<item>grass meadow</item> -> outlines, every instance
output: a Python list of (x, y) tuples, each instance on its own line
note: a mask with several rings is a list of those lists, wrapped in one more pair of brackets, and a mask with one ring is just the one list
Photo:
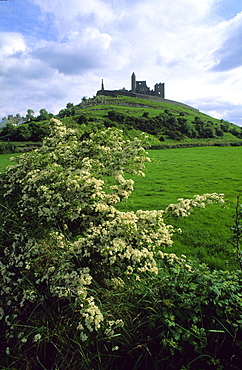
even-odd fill
[(7, 166), (15, 163), (9, 160), (11, 159), (9, 158), (19, 155), (19, 153), (12, 153), (10, 154), (1, 154), (0, 157), (0, 172), (4, 171)]
[[(172, 225), (182, 229), (182, 233), (175, 235), (171, 252), (179, 254), (185, 254), (189, 257), (208, 264), (211, 268), (234, 269), (238, 267), (236, 258), (229, 240), (232, 235), (230, 230), (233, 224), (233, 216), (235, 211), (236, 197), (242, 190), (242, 147), (197, 147), (190, 148), (163, 150), (150, 150), (148, 153), (152, 161), (146, 165), (146, 178), (134, 177), (135, 189), (129, 199), (118, 206), (120, 210), (127, 211), (160, 209), (164, 209), (171, 203), (176, 203), (178, 198), (190, 198), (194, 195), (214, 192), (225, 193), (225, 205), (216, 204), (210, 205), (203, 209), (195, 209), (189, 217), (183, 219), (171, 220)], [(11, 164), (10, 159), (14, 154), (0, 155), (0, 172), (8, 165)]]
[(189, 257), (208, 264), (212, 268), (233, 269), (238, 267), (233, 248), (229, 241), (232, 235), (230, 229), (233, 224), (233, 218), (237, 195), (242, 191), (242, 147), (197, 147), (193, 148), (162, 150), (153, 150), (148, 152), (152, 162), (146, 165), (146, 178), (135, 177), (135, 189), (130, 198), (119, 206), (120, 210), (127, 211), (141, 209), (145, 210), (164, 209), (171, 203), (176, 203), (178, 198), (191, 198), (194, 194), (214, 193), (225, 193), (225, 205), (217, 204), (209, 205), (204, 209), (195, 209), (190, 216), (184, 219), (180, 218), (171, 222), (175, 226), (182, 229), (182, 234), (176, 234), (172, 248), (172, 252), (179, 254), (185, 254)]

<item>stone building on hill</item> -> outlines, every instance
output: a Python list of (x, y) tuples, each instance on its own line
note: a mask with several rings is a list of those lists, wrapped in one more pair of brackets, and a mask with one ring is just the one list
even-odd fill
[(101, 90), (97, 91), (96, 96), (109, 96), (116, 97), (120, 95), (125, 96), (143, 99), (160, 102), (169, 103), (185, 107), (196, 110), (198, 110), (183, 103), (171, 100), (165, 99), (165, 83), (156, 83), (153, 91), (147, 86), (146, 81), (136, 81), (136, 77), (134, 72), (131, 77), (131, 91), (124, 88), (119, 90), (105, 90), (104, 85), (103, 78), (101, 84)]
[(154, 87), (154, 90), (150, 90), (150, 88), (146, 85), (146, 81), (136, 81), (136, 77), (134, 71), (131, 77), (131, 91), (135, 93), (149, 95), (157, 96), (163, 99), (165, 98), (165, 90), (164, 83), (156, 83)]
[(164, 83), (156, 83), (154, 87), (154, 90), (152, 90), (147, 86), (146, 81), (136, 81), (136, 77), (134, 71), (131, 77), (131, 90), (127, 90), (124, 88), (120, 90), (105, 90), (104, 87), (104, 83), (102, 79), (101, 88), (102, 89), (97, 92), (97, 95), (102, 95), (113, 96), (122, 95), (134, 97), (140, 97), (136, 94), (141, 95), (152, 96), (163, 99), (165, 98), (165, 88)]

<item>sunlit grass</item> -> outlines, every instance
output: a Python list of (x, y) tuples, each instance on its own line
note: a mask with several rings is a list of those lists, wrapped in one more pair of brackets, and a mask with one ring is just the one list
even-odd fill
[(225, 205), (213, 204), (204, 209), (196, 209), (189, 218), (172, 221), (174, 225), (182, 228), (183, 234), (175, 236), (172, 251), (186, 254), (208, 264), (212, 267), (233, 268), (237, 266), (232, 247), (227, 240), (231, 237), (230, 229), (233, 224), (233, 215), (235, 211), (236, 196), (242, 189), (242, 147), (202, 147), (194, 148), (148, 151), (149, 155), (153, 160), (147, 166), (145, 179), (135, 177), (135, 190), (127, 201), (122, 203), (118, 208), (126, 211), (141, 209), (145, 210), (158, 209), (164, 209), (171, 203), (176, 203), (178, 198), (191, 198), (194, 194), (214, 193), (224, 193), (226, 201)]
[(20, 153), (12, 153), (10, 154), (4, 154), (0, 155), (0, 172), (4, 171), (8, 165), (14, 164), (15, 163), (11, 161), (10, 158), (13, 157), (20, 155)]

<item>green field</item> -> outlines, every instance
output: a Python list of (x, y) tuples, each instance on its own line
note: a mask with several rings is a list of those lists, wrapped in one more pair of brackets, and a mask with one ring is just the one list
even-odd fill
[(179, 254), (183, 253), (209, 265), (213, 268), (219, 268), (232, 269), (238, 267), (234, 255), (232, 246), (228, 243), (231, 233), (230, 229), (233, 224), (233, 217), (237, 195), (242, 189), (242, 147), (202, 147), (196, 148), (161, 150), (148, 151), (153, 161), (146, 166), (146, 178), (135, 178), (135, 190), (128, 200), (122, 203), (118, 208), (124, 211), (142, 209), (148, 210), (155, 209), (164, 209), (171, 203), (176, 203), (178, 198), (190, 198), (194, 195), (215, 192), (225, 194), (225, 205), (213, 204), (204, 209), (197, 209), (187, 218), (173, 221), (174, 225), (182, 228), (183, 233), (174, 237), (173, 251)]
[[(175, 236), (172, 251), (178, 254), (185, 254), (189, 257), (206, 263), (212, 268), (234, 269), (238, 266), (233, 252), (233, 248), (228, 241), (232, 234), (230, 229), (233, 224), (233, 217), (237, 195), (242, 189), (242, 147), (197, 147), (191, 148), (147, 151), (153, 162), (146, 164), (146, 178), (134, 177), (135, 183), (135, 189), (128, 200), (117, 206), (121, 210), (128, 211), (140, 209), (146, 210), (159, 209), (164, 209), (171, 203), (176, 203), (178, 198), (190, 198), (194, 195), (215, 192), (225, 194), (225, 205), (216, 204), (210, 205), (205, 209), (196, 209), (189, 217), (184, 219), (172, 220), (172, 224), (182, 228), (183, 232)], [(10, 163), (10, 159), (13, 155), (0, 155), (0, 172)]]
[(1, 172), (9, 165), (14, 164), (14, 162), (10, 161), (10, 158), (16, 156), (20, 154), (18, 153), (12, 153), (10, 154), (4, 154), (0, 155), (0, 172)]

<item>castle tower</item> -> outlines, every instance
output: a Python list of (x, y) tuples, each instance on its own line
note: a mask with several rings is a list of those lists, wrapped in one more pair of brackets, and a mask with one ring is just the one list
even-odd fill
[(155, 94), (159, 96), (164, 99), (165, 97), (165, 84), (163, 83), (156, 83), (154, 88), (155, 92)]
[(102, 78), (101, 88), (102, 92), (104, 89), (104, 85), (103, 80)]
[(136, 92), (136, 77), (134, 71), (131, 77), (131, 90), (132, 92)]

